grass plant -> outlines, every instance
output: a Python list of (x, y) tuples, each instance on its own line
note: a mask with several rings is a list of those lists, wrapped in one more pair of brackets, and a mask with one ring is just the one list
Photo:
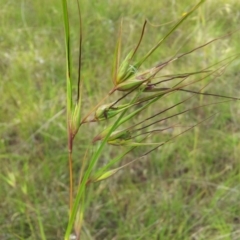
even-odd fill
[[(1, 239), (63, 239), (89, 239), (238, 239), (238, 199), (240, 195), (238, 187), (239, 175), (238, 157), (239, 147), (238, 108), (237, 81), (237, 71), (239, 63), (237, 31), (226, 32), (229, 23), (237, 23), (239, 18), (233, 7), (237, 2), (215, 4), (211, 1), (201, 1), (194, 6), (186, 1), (183, 6), (172, 2), (170, 7), (156, 1), (149, 15), (142, 12), (147, 9), (141, 1), (134, 2), (130, 8), (127, 0), (111, 3), (111, 10), (103, 3), (82, 3), (81, 8), (78, 4), (62, 0), (62, 6), (56, 0), (56, 5), (46, 5), (42, 11), (38, 8), (44, 4), (39, 1), (26, 5), (25, 0), (20, 3), (8, 2), (3, 11), (3, 20), (11, 19), (7, 24), (14, 27), (10, 33), (2, 25), (2, 34), (8, 41), (0, 42), (3, 49), (1, 67), (3, 116), (2, 114), (1, 170), (0, 174), (3, 184), (1, 188)], [(63, 61), (63, 41), (58, 39), (60, 33), (61, 7), (63, 7), (66, 51), (67, 112), (67, 129), (64, 122), (65, 103), (64, 82), (59, 80), (64, 78)], [(156, 9), (166, 9), (160, 17), (168, 25), (161, 25), (161, 31), (153, 25), (159, 21)], [(13, 19), (8, 16), (18, 3), (21, 11)], [(68, 152), (59, 151), (65, 146), (65, 135), (68, 131)], [(55, 17), (46, 20), (46, 11)], [(89, 10), (95, 14), (91, 18), (86, 16)], [(21, 26), (15, 25), (14, 19), (21, 21)], [(112, 65), (112, 75), (105, 69)], [(210, 13), (218, 19), (212, 22)], [(36, 10), (37, 17), (29, 12)], [(68, 159), (69, 174), (66, 173)], [(119, 26), (119, 32), (112, 30)], [(67, 219), (67, 201), (69, 206)], [(47, 35), (48, 41), (43, 43)]]

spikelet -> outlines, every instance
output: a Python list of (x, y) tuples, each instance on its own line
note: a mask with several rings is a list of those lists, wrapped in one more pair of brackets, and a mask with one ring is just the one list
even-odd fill
[(109, 119), (115, 116), (131, 106), (133, 105), (131, 104), (126, 104), (120, 105), (115, 107), (114, 103), (106, 104), (99, 106), (95, 113), (95, 121), (101, 121)]

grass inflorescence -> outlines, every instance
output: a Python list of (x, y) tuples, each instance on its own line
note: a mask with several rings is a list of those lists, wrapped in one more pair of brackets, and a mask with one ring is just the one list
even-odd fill
[[(238, 239), (238, 202), (239, 192), (237, 186), (239, 167), (237, 163), (239, 148), (237, 99), (237, 66), (239, 61), (236, 25), (238, 17), (233, 3), (226, 4), (222, 2), (217, 5), (210, 1), (201, 1), (194, 6), (186, 1), (183, 5), (153, 2), (154, 7), (146, 6), (140, 1), (131, 2), (117, 1), (108, 6), (103, 3), (84, 3), (80, 5), (63, 0), (66, 50), (67, 111), (67, 129), (64, 120), (65, 105), (63, 59), (63, 39), (59, 39), (61, 12), (61, 4), (48, 5), (39, 11), (40, 1), (29, 5), (13, 3), (6, 5), (3, 16), (6, 20), (12, 9), (19, 5), (21, 12), (10, 19), (22, 24), (12, 27), (12, 34), (17, 33), (18, 38), (12, 38), (11, 33), (2, 27), (3, 36), (10, 41), (2, 41), (3, 55), (2, 67), (3, 111), (2, 120), (3, 134), (1, 147), (3, 167), (0, 172), (3, 185), (1, 193), (2, 201), (2, 225), (0, 235), (2, 239), (62, 239), (65, 233), (65, 240), (75, 235), (75, 239), (220, 239), (229, 238)], [(68, 132), (68, 151), (61, 151), (66, 144), (65, 132)], [(230, 25), (234, 27), (228, 33), (225, 27)], [(37, 20), (31, 12), (36, 10)], [(48, 11), (52, 18), (45, 18)], [(160, 22), (168, 23), (156, 26)], [(69, 174), (67, 172), (67, 157)]]

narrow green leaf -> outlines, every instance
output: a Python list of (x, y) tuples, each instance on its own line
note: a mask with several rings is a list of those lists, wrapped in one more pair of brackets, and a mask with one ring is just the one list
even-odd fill
[[(63, 12), (64, 25), (65, 33), (65, 41), (66, 59), (66, 72), (67, 90), (67, 110), (68, 120), (69, 122), (71, 118), (72, 110), (72, 93), (71, 70), (71, 58), (70, 53), (71, 55), (70, 41), (69, 24), (68, 9), (67, 4), (67, 0), (62, 0)], [(70, 122), (68, 123), (71, 124)]]

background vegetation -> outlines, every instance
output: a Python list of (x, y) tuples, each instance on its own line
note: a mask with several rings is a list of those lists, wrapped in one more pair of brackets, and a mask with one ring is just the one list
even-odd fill
[[(61, 1), (34, 0), (3, 0), (0, 12), (0, 129), (0, 176), (1, 180), (0, 193), (0, 239), (43, 239), (54, 240), (63, 238), (68, 218), (68, 185), (66, 119), (65, 112), (65, 58)], [(178, 133), (184, 126), (188, 126), (216, 113), (213, 117), (146, 158), (135, 163), (109, 180), (94, 184), (90, 188), (88, 207), (83, 228), (86, 239), (123, 239), (180, 239), (240, 239), (240, 185), (239, 165), (240, 147), (240, 102), (229, 102), (194, 110), (171, 121), (162, 122), (160, 126), (168, 126), (175, 123), (181, 126), (158, 136), (158, 140), (168, 138)], [(82, 73), (85, 83), (85, 92), (84, 105), (87, 110), (103, 96), (110, 87), (113, 56), (120, 21), (123, 17), (123, 57), (136, 44), (145, 18), (155, 25), (167, 24), (157, 28), (149, 25), (140, 52), (145, 53), (166, 33), (171, 21), (175, 21), (195, 3), (189, 0), (179, 1), (137, 0), (91, 1), (82, 3), (83, 35), (83, 64)], [(239, 12), (240, 2), (236, 0), (209, 0), (197, 12), (192, 15), (146, 63), (146, 68), (180, 53), (188, 51), (210, 40), (226, 34), (237, 29), (240, 18)], [(200, 70), (240, 51), (239, 33), (235, 32), (232, 36), (222, 39), (168, 67), (166, 74), (181, 73)], [(217, 78), (206, 88), (208, 92), (239, 97), (239, 72), (240, 56)], [(93, 124), (78, 136), (74, 154), (76, 176), (78, 176), (84, 149), (99, 131), (99, 127)], [(74, 43), (73, 56), (77, 63), (79, 21), (75, 3), (71, 1), (70, 12), (73, 39)], [(176, 109), (176, 112), (192, 107), (220, 100), (215, 98), (198, 95)], [(185, 93), (177, 93), (165, 98), (154, 107), (152, 111), (169, 106), (189, 95)], [(99, 164), (103, 164), (121, 148), (107, 148)], [(141, 154), (138, 150), (125, 158), (124, 162)], [(199, 89), (208, 83), (209, 78), (195, 86)]]

